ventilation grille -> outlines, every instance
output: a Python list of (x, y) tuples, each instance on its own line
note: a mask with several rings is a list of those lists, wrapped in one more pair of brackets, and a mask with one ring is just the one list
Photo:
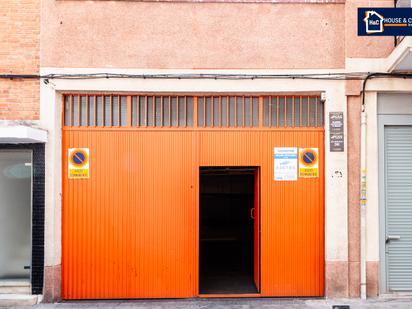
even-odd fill
[(189, 96), (132, 96), (131, 115), (132, 120), (131, 125), (134, 127), (193, 127), (193, 110), (194, 108), (193, 97)]
[(109, 127), (123, 127), (127, 126), (127, 96), (115, 96), (111, 95), (103, 96), (75, 95), (71, 95), (69, 96), (65, 96), (64, 101), (64, 122), (65, 126), (77, 126), (84, 127), (88, 126)]
[(324, 111), (323, 104), (319, 99), (319, 97), (301, 96), (267, 96), (263, 98), (263, 127), (323, 127), (324, 122), (323, 115)]
[(103, 127), (162, 128), (245, 128), (271, 128), (275, 129), (288, 128), (324, 128), (324, 104), (318, 96), (200, 96), (156, 95), (64, 95), (64, 125), (72, 127)]

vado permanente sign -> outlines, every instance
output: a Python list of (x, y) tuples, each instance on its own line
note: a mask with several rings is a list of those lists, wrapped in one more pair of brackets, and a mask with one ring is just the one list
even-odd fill
[(358, 8), (358, 36), (412, 36), (412, 8)]

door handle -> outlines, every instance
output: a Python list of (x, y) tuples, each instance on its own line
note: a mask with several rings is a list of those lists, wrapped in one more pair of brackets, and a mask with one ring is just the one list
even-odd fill
[(255, 218), (254, 214), (255, 208), (251, 208), (250, 212), (250, 216), (253, 221)]
[(388, 243), (393, 240), (400, 240), (401, 237), (398, 235), (388, 235), (387, 237), (386, 235), (386, 239), (385, 243)]

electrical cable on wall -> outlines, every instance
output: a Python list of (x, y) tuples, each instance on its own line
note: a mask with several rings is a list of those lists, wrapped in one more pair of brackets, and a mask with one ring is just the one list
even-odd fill
[(375, 78), (400, 78), (407, 79), (412, 78), (412, 73), (382, 73), (376, 72), (374, 73), (369, 73), (364, 79), (362, 89), (362, 105), (361, 103), (363, 113), (365, 110), (365, 97), (366, 85), (369, 80)]
[(133, 74), (111, 73), (98, 73), (76, 74), (48, 74), (44, 75), (30, 74), (0, 74), (0, 79), (42, 79), (46, 81), (49, 79), (71, 79), (75, 80), (88, 79), (134, 79), (132, 78), (141, 79), (216, 79), (239, 80), (252, 79), (295, 79), (328, 80), (362, 80), (366, 81), (373, 78), (383, 78), (387, 77), (392, 78), (410, 78), (412, 75), (411, 73), (405, 73), (353, 72), (351, 73), (315, 73), (293, 74), (237, 74), (215, 73), (201, 73), (195, 74), (191, 73), (183, 74), (176, 74), (172, 73), (162, 74)]
[(276, 78), (281, 79), (324, 79), (329, 80), (364, 79), (367, 73), (318, 73), (310, 74), (312, 73), (304, 74), (237, 74), (215, 73), (201, 73), (195, 74), (191, 73), (181, 74), (170, 73), (162, 74), (133, 74), (111, 73), (97, 73), (75, 74), (48, 74), (44, 75), (28, 74), (1, 74), (0, 78), (5, 79), (107, 79), (111, 78), (124, 79), (128, 78), (147, 79), (227, 79), (231, 80), (246, 79), (272, 79)]
[(76, 74), (48, 74), (44, 75), (32, 74), (0, 74), (0, 79), (20, 80), (23, 79), (39, 79), (43, 80), (45, 84), (48, 84), (50, 79), (79, 80), (104, 79), (204, 79), (227, 80), (281, 79), (320, 80), (363, 80), (362, 93), (362, 110), (364, 110), (365, 104), (365, 93), (368, 80), (376, 78), (402, 78), (407, 79), (412, 78), (412, 73), (394, 73), (372, 72), (352, 72), (350, 73), (315, 73), (293, 74), (235, 74), (213, 73), (203, 73), (195, 74), (191, 73), (183, 74), (133, 74), (111, 73), (98, 73)]

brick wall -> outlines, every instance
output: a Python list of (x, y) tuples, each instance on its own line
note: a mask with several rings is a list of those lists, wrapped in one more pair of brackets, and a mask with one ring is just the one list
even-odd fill
[[(40, 0), (1, 0), (0, 5), (0, 74), (35, 74), (39, 72), (39, 56), (40, 20)], [(35, 80), (8, 80), (0, 79), (0, 120), (34, 120), (39, 119), (39, 81)]]

